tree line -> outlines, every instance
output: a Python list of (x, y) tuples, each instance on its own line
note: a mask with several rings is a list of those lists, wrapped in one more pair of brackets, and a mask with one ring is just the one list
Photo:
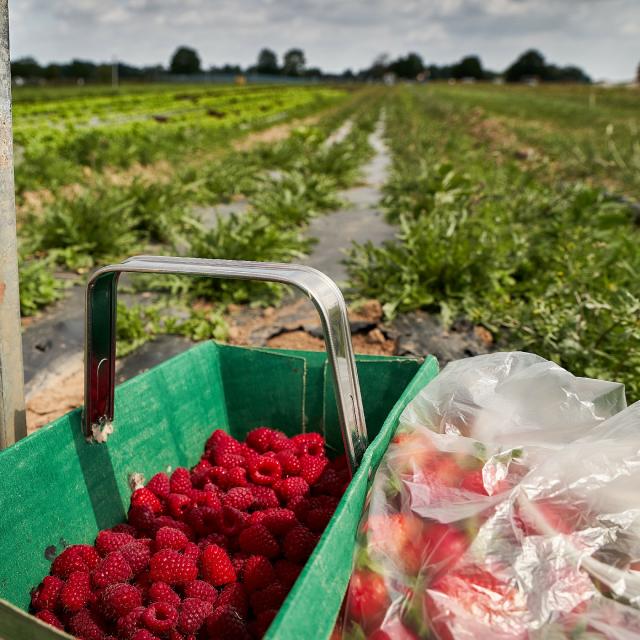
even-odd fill
[(576, 82), (587, 83), (592, 81), (583, 70), (576, 66), (563, 67), (548, 63), (538, 50), (527, 50), (501, 73), (484, 68), (481, 59), (475, 55), (464, 56), (459, 62), (447, 65), (426, 64), (418, 53), (412, 52), (394, 59), (386, 55), (378, 56), (370, 67), (356, 71), (349, 69), (340, 74), (327, 74), (317, 67), (309, 67), (303, 49), (292, 48), (285, 52), (281, 60), (273, 50), (265, 47), (259, 52), (255, 64), (245, 67), (229, 64), (204, 68), (200, 57), (196, 50), (182, 45), (173, 53), (167, 66), (158, 65), (138, 67), (121, 63), (96, 63), (85, 60), (75, 59), (68, 63), (52, 63), (42, 66), (32, 57), (19, 58), (11, 63), (13, 77), (29, 81), (71, 82), (79, 80), (89, 82), (110, 82), (116, 64), (119, 78), (126, 80), (158, 80), (168, 75), (193, 75), (205, 73), (232, 75), (251, 74), (305, 78), (320, 78), (368, 81), (382, 80), (390, 74), (398, 78), (410, 80), (439, 80), (460, 79), (489, 80), (502, 77), (508, 82), (521, 82), (535, 79), (544, 82)]

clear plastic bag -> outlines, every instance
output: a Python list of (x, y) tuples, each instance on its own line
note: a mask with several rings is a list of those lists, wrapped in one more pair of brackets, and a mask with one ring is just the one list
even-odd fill
[(492, 354), (453, 362), (404, 409), (398, 430), (376, 473), (359, 529), (359, 542), (344, 611), (343, 638), (381, 640), (440, 639), (632, 639), (640, 635), (640, 402), (626, 408), (623, 386), (614, 383), (575, 377), (555, 364), (534, 355), (516, 352)]

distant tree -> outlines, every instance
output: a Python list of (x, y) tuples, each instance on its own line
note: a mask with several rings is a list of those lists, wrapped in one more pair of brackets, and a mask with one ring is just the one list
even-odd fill
[(191, 48), (182, 46), (178, 48), (174, 53), (170, 62), (170, 72), (174, 74), (193, 74), (201, 72), (201, 61), (196, 51)]
[(90, 61), (77, 59), (73, 59), (69, 65), (63, 65), (63, 74), (68, 77), (75, 79), (89, 80), (93, 76), (95, 75), (97, 69), (97, 65)]
[(43, 70), (35, 59), (31, 57), (26, 57), (18, 59), (11, 62), (11, 70), (13, 78), (20, 77), (26, 79), (35, 79), (43, 76)]
[(275, 75), (279, 73), (279, 69), (277, 56), (275, 52), (267, 48), (263, 48), (259, 53), (255, 70), (257, 73), (271, 75)]
[(531, 49), (525, 52), (505, 71), (505, 79), (509, 82), (521, 82), (524, 78), (536, 77), (542, 80), (546, 79), (546, 67), (545, 60), (542, 54), (536, 50)]
[(640, 62), (636, 70), (636, 83), (640, 85)]
[(559, 67), (555, 65), (547, 65), (546, 68), (544, 78), (546, 81), (557, 82), (591, 83), (591, 79), (583, 70), (576, 66)]
[(387, 53), (382, 53), (375, 58), (370, 68), (362, 71), (359, 75), (364, 77), (378, 80), (383, 78), (384, 75), (388, 70), (390, 63), (390, 57)]
[(452, 66), (451, 72), (453, 77), (457, 79), (468, 78), (473, 78), (479, 80), (483, 79), (484, 75), (482, 64), (478, 56), (473, 55), (465, 57), (458, 63)]
[(352, 69), (348, 68), (349, 69), (344, 70), (342, 74), (341, 75), (342, 78), (350, 80), (356, 77)]
[(289, 50), (284, 54), (282, 71), (284, 75), (291, 76), (300, 76), (303, 74), (306, 63), (304, 51), (298, 48), (294, 48)]
[(425, 68), (422, 58), (416, 53), (410, 53), (404, 57), (400, 57), (388, 66), (388, 70), (394, 73), (400, 78), (415, 79), (419, 74), (423, 72)]

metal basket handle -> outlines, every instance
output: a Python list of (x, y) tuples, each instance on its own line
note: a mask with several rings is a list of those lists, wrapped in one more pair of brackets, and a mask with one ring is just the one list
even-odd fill
[(154, 256), (138, 256), (97, 270), (89, 279), (86, 292), (85, 373), (85, 403), (83, 419), (85, 435), (89, 438), (98, 439), (105, 429), (110, 427), (114, 417), (116, 319), (117, 286), (120, 274), (124, 272), (171, 274), (272, 282), (294, 286), (303, 292), (312, 300), (321, 318), (327, 353), (332, 373), (344, 446), (353, 472), (358, 467), (367, 445), (367, 433), (345, 302), (339, 288), (330, 278), (318, 270), (303, 265), (242, 261)]

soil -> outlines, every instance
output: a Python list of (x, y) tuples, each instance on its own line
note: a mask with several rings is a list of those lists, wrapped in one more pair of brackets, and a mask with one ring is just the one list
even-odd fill
[(273, 143), (281, 141), (287, 138), (292, 130), (297, 127), (313, 125), (319, 120), (319, 116), (315, 115), (302, 119), (300, 119), (274, 126), (258, 131), (249, 134), (233, 143), (233, 148), (238, 151), (248, 151), (259, 144), (266, 143)]

